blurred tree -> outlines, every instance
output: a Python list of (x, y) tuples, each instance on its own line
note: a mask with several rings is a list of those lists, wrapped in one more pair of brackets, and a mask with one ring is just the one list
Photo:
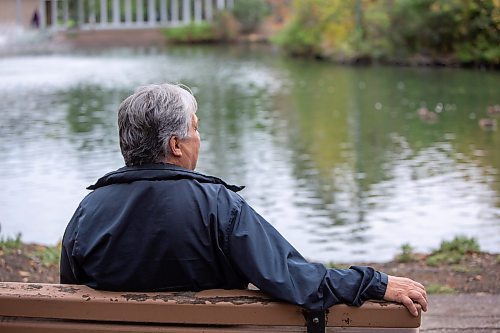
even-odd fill
[(484, 61), (498, 64), (500, 59), (500, 36), (499, 32), (500, 24), (500, 1), (484, 0), (399, 0), (395, 2), (390, 12), (391, 22), (389, 29), (389, 36), (396, 49), (404, 50), (411, 54), (418, 53), (434, 57), (454, 55), (463, 62)]
[(289, 52), (295, 55), (324, 57), (338, 50), (346, 49), (348, 45), (349, 36), (355, 25), (351, 2), (339, 0), (309, 0), (305, 1), (297, 0), (294, 3), (294, 17), (281, 34), (276, 37), (277, 43), (281, 45)]
[(265, 0), (239, 0), (235, 2), (234, 7), (232, 11), (235, 17), (241, 25), (241, 30), (246, 33), (255, 32), (261, 23), (265, 16), (269, 14), (269, 6)]
[(500, 0), (358, 0), (352, 1), (330, 0), (295, 0), (294, 5), (294, 16), (288, 25), (276, 39), (290, 54), (305, 56), (325, 57), (343, 60), (347, 59), (354, 60), (361, 58), (380, 59), (395, 61), (404, 61), (416, 55), (424, 56), (434, 61), (447, 61), (467, 63), (484, 63), (500, 65)]

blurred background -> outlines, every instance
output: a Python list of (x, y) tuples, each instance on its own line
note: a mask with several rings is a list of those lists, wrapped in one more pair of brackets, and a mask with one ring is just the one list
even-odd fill
[(438, 247), (441, 241), (458, 236), (474, 237), (484, 251), (500, 252), (500, 134), (496, 124), (500, 118), (500, 1), (496, 0), (298, 0), (0, 0), (0, 224), (2, 237), (13, 237), (20, 233), (24, 242), (56, 244), (80, 201), (88, 192), (85, 188), (105, 173), (123, 166), (118, 144), (116, 118), (118, 104), (139, 85), (166, 82), (181, 82), (191, 87), (198, 101), (202, 146), (197, 171), (223, 178), (230, 183), (247, 186), (241, 195), (306, 257), (313, 260), (342, 262), (363, 261), (380, 262), (390, 260), (405, 244), (425, 253)]

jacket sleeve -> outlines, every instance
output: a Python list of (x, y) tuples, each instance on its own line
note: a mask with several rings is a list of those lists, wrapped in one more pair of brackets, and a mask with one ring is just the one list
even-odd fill
[(296, 304), (312, 310), (323, 310), (337, 303), (342, 303), (359, 306), (367, 299), (382, 299), (385, 293), (388, 278), (386, 274), (376, 271), (372, 267), (354, 266), (349, 269), (326, 269), (323, 264), (307, 262), (288, 242), (279, 232), (248, 205), (245, 201), (241, 199), (241, 208), (238, 213), (234, 214), (228, 241), (228, 254), (234, 266), (238, 269), (240, 273), (261, 290), (276, 298)]

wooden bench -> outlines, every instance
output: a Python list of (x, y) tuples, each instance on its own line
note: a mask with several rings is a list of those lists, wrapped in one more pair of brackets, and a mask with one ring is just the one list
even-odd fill
[(401, 305), (384, 302), (367, 302), (359, 308), (342, 305), (335, 305), (325, 312), (309, 312), (297, 306), (274, 300), (259, 291), (239, 290), (210, 290), (199, 292), (166, 292), (156, 293), (96, 291), (85, 286), (28, 283), (0, 282), (0, 332), (34, 333), (47, 332), (53, 333), (72, 332), (205, 332), (312, 332), (378, 333), (382, 332), (415, 333), (420, 325), (421, 317), (414, 317)]

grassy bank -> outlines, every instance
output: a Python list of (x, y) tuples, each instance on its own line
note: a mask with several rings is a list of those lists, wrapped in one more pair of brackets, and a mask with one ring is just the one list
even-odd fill
[(60, 244), (53, 246), (48, 246), (36, 244), (27, 244), (22, 241), (20, 233), (15, 237), (0, 237), (0, 281), (32, 282), (55, 283), (59, 283), (59, 270)]
[[(403, 245), (399, 254), (392, 261), (385, 263), (352, 263), (358, 265), (368, 265), (392, 275), (406, 276), (421, 282), (425, 284), (429, 293), (487, 293), (500, 294), (500, 255), (482, 252), (474, 239), (463, 237), (457, 237), (450, 241), (443, 241), (440, 247), (428, 254), (416, 253), (409, 244)], [(23, 242), (20, 235), (13, 238), (0, 238), (0, 281), (59, 283), (59, 266), (60, 244), (53, 246), (46, 246), (35, 244), (27, 244)], [(329, 263), (328, 266), (336, 268), (345, 268), (350, 265)]]
[[(457, 236), (451, 240), (444, 240), (438, 248), (426, 254), (415, 252), (413, 247), (409, 244), (402, 245), (400, 251), (391, 262), (383, 263), (362, 263), (360, 264), (372, 266), (391, 275), (406, 276), (421, 282), (426, 286), (428, 293), (474, 293), (481, 292), (499, 294), (500, 290), (500, 254), (492, 254), (481, 251), (478, 242), (473, 238), (462, 236)], [(348, 266), (331, 263), (328, 266), (344, 268)]]

